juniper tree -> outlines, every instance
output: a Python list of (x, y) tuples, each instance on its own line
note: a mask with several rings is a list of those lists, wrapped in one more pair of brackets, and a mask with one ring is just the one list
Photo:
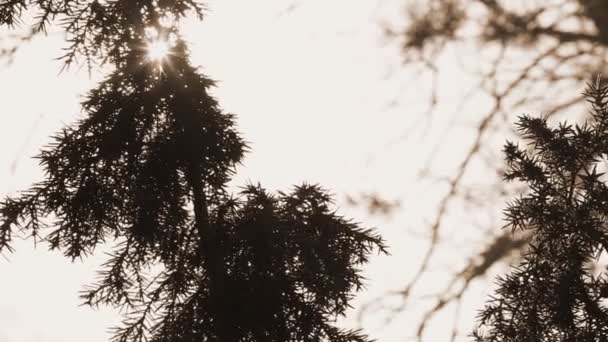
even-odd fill
[(605, 272), (595, 274), (593, 266), (600, 254), (608, 252), (608, 189), (602, 164), (608, 154), (608, 87), (599, 80), (588, 86), (585, 97), (592, 105), (592, 120), (580, 125), (562, 123), (552, 128), (544, 118), (521, 117), (517, 127), (523, 138), (531, 141), (525, 148), (508, 142), (504, 150), (509, 170), (505, 176), (507, 180), (518, 180), (527, 184), (529, 191), (509, 204), (505, 211), (508, 222), (513, 230), (528, 230), (532, 232), (530, 245), (521, 263), (507, 276), (499, 279), (496, 294), (480, 314), (480, 329), (473, 334), (477, 341), (608, 341), (608, 308), (602, 302), (608, 295), (608, 278)]
[[(374, 232), (336, 214), (329, 193), (317, 185), (300, 185), (287, 192), (270, 193), (258, 185), (248, 185), (238, 194), (230, 194), (227, 185), (248, 147), (235, 127), (235, 116), (223, 112), (208, 90), (215, 84), (189, 62), (186, 42), (180, 37), (177, 22), (191, 11), (202, 17), (203, 5), (192, 0), (36, 1), (15, 0), (0, 4), (0, 24), (11, 26), (27, 12), (35, 11), (38, 28), (57, 20), (67, 33), (69, 43), (64, 58), (67, 64), (82, 56), (89, 63), (109, 63), (115, 68), (95, 89), (91, 90), (83, 103), (84, 117), (55, 135), (38, 156), (46, 177), (16, 197), (6, 198), (0, 207), (0, 251), (12, 251), (11, 240), (19, 229), (33, 238), (47, 241), (51, 250), (60, 250), (71, 260), (90, 255), (102, 244), (113, 244), (113, 252), (98, 274), (100, 278), (81, 293), (84, 303), (93, 306), (104, 304), (120, 307), (125, 311), (124, 321), (115, 331), (115, 342), (164, 341), (368, 341), (366, 336), (357, 331), (342, 330), (332, 325), (336, 317), (345, 313), (354, 292), (362, 287), (360, 268), (374, 249), (385, 251), (383, 240)], [(170, 46), (167, 56), (151, 61), (148, 54), (149, 44), (160, 41)]]

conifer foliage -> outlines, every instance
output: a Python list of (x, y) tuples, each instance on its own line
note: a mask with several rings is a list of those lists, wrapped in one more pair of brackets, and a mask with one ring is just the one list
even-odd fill
[[(83, 104), (85, 115), (81, 120), (59, 132), (39, 156), (46, 178), (15, 198), (6, 198), (0, 207), (0, 251), (12, 251), (11, 240), (18, 231), (48, 242), (51, 249), (61, 250), (68, 258), (77, 259), (95, 252), (102, 243), (115, 245), (96, 282), (81, 292), (82, 301), (92, 306), (106, 304), (123, 308), (124, 322), (115, 330), (115, 342), (248, 341), (368, 341), (360, 332), (338, 329), (332, 324), (336, 317), (344, 313), (354, 292), (363, 286), (359, 268), (374, 250), (386, 251), (383, 241), (377, 234), (335, 214), (329, 194), (317, 185), (301, 185), (286, 193), (271, 194), (258, 185), (249, 185), (236, 195), (228, 193), (227, 184), (248, 148), (236, 129), (234, 116), (223, 112), (208, 91), (215, 84), (189, 63), (186, 43), (180, 38), (177, 22), (191, 11), (202, 17), (203, 5), (193, 0), (34, 1), (17, 0), (0, 3), (0, 24), (11, 26), (26, 13), (36, 12), (37, 26), (56, 21), (67, 31), (69, 44), (64, 58), (67, 64), (82, 56), (89, 62), (111, 63), (115, 69), (89, 94)], [(160, 40), (171, 45), (167, 55), (152, 61), (147, 53), (151, 40)]]
[(608, 252), (608, 187), (604, 173), (608, 147), (608, 87), (598, 79), (596, 83), (589, 85), (585, 95), (592, 106), (592, 120), (581, 125), (563, 123), (556, 127), (550, 127), (545, 119), (522, 116), (518, 124), (518, 131), (531, 143), (524, 148), (508, 142), (505, 148), (506, 160), (510, 169), (506, 175), (506, 180), (518, 180), (527, 184), (530, 190), (507, 206), (506, 217), (513, 230), (532, 230), (533, 238), (522, 262), (507, 277), (499, 278), (497, 294), (480, 314), (480, 327), (473, 335), (477, 341), (608, 341), (608, 309), (604, 301), (608, 296), (608, 278), (605, 271), (597, 272), (592, 268), (599, 254)]

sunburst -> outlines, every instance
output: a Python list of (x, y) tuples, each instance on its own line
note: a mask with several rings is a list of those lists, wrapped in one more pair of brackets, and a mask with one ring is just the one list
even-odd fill
[(168, 57), (171, 51), (171, 47), (170, 43), (166, 40), (160, 39), (149, 41), (146, 48), (147, 54), (147, 58), (151, 61), (158, 62), (162, 61)]
[(146, 40), (146, 44), (145, 48), (146, 52), (146, 58), (150, 61), (161, 64), (164, 61), (172, 54), (172, 50), (175, 46), (176, 42), (176, 38), (174, 33), (170, 33), (163, 29), (148, 27), (145, 32)]

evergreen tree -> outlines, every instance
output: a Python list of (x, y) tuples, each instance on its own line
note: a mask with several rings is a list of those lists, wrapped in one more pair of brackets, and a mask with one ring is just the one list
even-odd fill
[(608, 341), (608, 307), (601, 302), (608, 297), (608, 278), (606, 273), (594, 274), (592, 266), (601, 253), (608, 253), (608, 190), (601, 164), (608, 154), (608, 87), (599, 80), (588, 86), (585, 96), (592, 105), (592, 120), (581, 125), (561, 124), (557, 127), (550, 127), (545, 118), (520, 117), (517, 130), (531, 143), (525, 148), (507, 142), (505, 149), (506, 159), (509, 169), (506, 180), (518, 180), (528, 184), (530, 190), (507, 206), (506, 217), (513, 230), (532, 230), (532, 240), (522, 262), (508, 276), (498, 279), (497, 294), (480, 314), (480, 327), (473, 335), (477, 341)]
[[(54, 19), (67, 31), (69, 44), (64, 57), (67, 64), (82, 56), (90, 65), (97, 60), (113, 64), (114, 70), (89, 94), (83, 104), (86, 117), (57, 134), (39, 156), (46, 178), (15, 198), (7, 198), (0, 206), (0, 251), (12, 250), (11, 239), (17, 229), (27, 232), (32, 238), (48, 241), (50, 248), (60, 250), (72, 260), (94, 253), (99, 244), (111, 243), (115, 246), (96, 283), (86, 288), (81, 295), (86, 305), (107, 304), (123, 308), (126, 319), (115, 331), (115, 342), (248, 341), (368, 341), (360, 332), (338, 329), (331, 323), (347, 309), (353, 292), (362, 288), (360, 269), (375, 248), (385, 252), (384, 242), (377, 234), (337, 215), (327, 192), (316, 185), (301, 185), (286, 193), (271, 194), (258, 185), (247, 186), (237, 195), (230, 194), (226, 186), (247, 148), (235, 127), (234, 116), (223, 112), (208, 91), (215, 84), (189, 63), (186, 43), (180, 38), (176, 23), (189, 12), (203, 13), (202, 4), (190, 0), (38, 1), (15, 0), (0, 5), (0, 24), (13, 25), (26, 11), (38, 11), (37, 24), (41, 28)], [(149, 57), (152, 44), (164, 43), (169, 48), (167, 56)]]

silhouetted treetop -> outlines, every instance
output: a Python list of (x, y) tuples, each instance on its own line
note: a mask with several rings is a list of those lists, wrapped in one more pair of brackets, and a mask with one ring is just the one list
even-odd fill
[[(335, 214), (331, 197), (317, 185), (301, 185), (290, 192), (273, 195), (259, 186), (250, 186), (233, 196), (226, 187), (248, 147), (236, 129), (234, 116), (223, 112), (208, 90), (215, 84), (190, 64), (186, 43), (180, 38), (176, 23), (162, 23), (161, 17), (181, 18), (188, 11), (203, 8), (195, 1), (108, 1), (104, 2), (56, 1), (15, 1), (0, 5), (0, 23), (13, 25), (22, 11), (33, 8), (49, 16), (38, 20), (43, 23), (61, 14), (72, 45), (66, 58), (68, 64), (76, 55), (103, 57), (116, 68), (84, 99), (84, 118), (55, 135), (52, 142), (38, 156), (46, 176), (27, 191), (0, 203), (0, 252), (12, 250), (11, 241), (18, 230), (43, 241), (73, 259), (92, 253), (101, 243), (110, 243), (114, 248), (99, 274), (98, 281), (81, 293), (86, 305), (108, 304), (122, 308), (126, 319), (114, 332), (115, 342), (258, 341), (369, 341), (362, 333), (334, 327), (336, 316), (343, 315), (354, 292), (362, 288), (360, 269), (374, 250), (387, 252), (381, 236)], [(162, 54), (151, 57), (151, 47), (158, 42), (165, 44)]]
[(524, 148), (508, 142), (504, 149), (509, 169), (505, 180), (518, 180), (527, 184), (529, 191), (509, 204), (505, 214), (512, 230), (532, 230), (530, 246), (522, 261), (511, 274), (498, 280), (499, 285), (496, 295), (480, 315), (481, 327), (474, 335), (477, 341), (608, 341), (608, 309), (602, 301), (608, 297), (608, 278), (604, 270), (597, 275), (592, 267), (597, 258), (608, 251), (607, 215), (608, 189), (604, 176), (606, 166), (603, 162), (608, 152), (608, 88), (599, 81), (590, 85), (585, 95), (592, 106), (592, 121), (579, 125), (561, 124), (556, 127), (549, 126), (546, 119), (522, 116), (518, 124), (518, 130), (530, 143)]
[[(228, 180), (235, 164), (241, 160), (246, 145), (235, 130), (232, 115), (222, 113), (216, 102), (207, 92), (213, 82), (202, 76), (174, 49), (162, 72), (156, 64), (136, 62), (114, 72), (92, 92), (83, 104), (87, 117), (74, 126), (65, 129), (54, 137), (54, 142), (39, 155), (40, 161), (47, 174), (45, 181), (32, 188), (31, 193), (11, 201), (4, 207), (5, 217), (16, 217), (14, 213), (27, 213), (32, 234), (37, 235), (40, 218), (52, 212), (59, 227), (48, 238), (52, 247), (67, 246), (66, 254), (74, 258), (92, 250), (110, 232), (117, 236), (119, 227), (130, 226), (134, 234), (142, 238), (153, 239), (159, 232), (152, 231), (150, 226), (161, 226), (166, 232), (173, 232), (188, 222), (184, 207), (188, 193), (189, 178), (198, 177), (207, 185), (210, 198), (216, 196)], [(6, 225), (14, 223), (9, 220)]]

